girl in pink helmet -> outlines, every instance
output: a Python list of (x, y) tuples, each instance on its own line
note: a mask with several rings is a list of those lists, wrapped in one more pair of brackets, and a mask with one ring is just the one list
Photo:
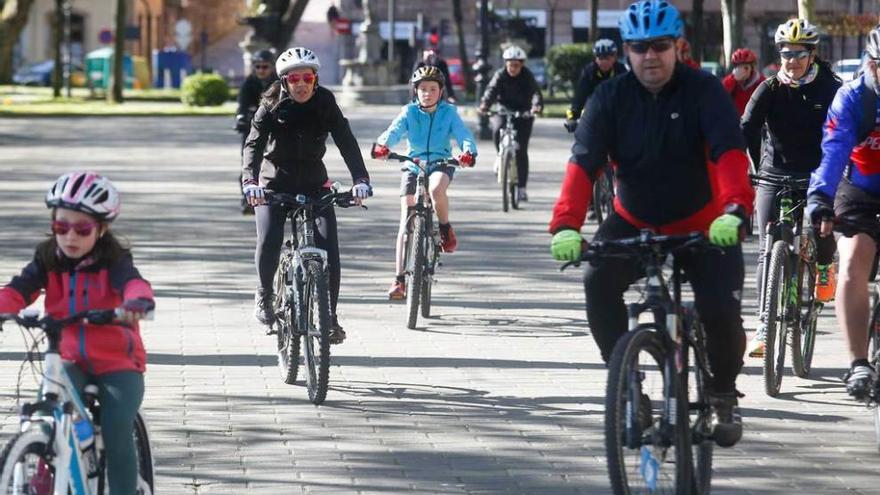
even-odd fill
[(17, 313), (35, 301), (43, 289), (45, 293), (44, 309), (47, 314), (59, 319), (84, 310), (121, 308), (120, 325), (73, 324), (62, 330), (61, 355), (70, 379), (81, 389), (88, 383), (97, 383), (102, 411), (100, 421), (105, 444), (110, 494), (136, 493), (137, 477), (137, 462), (132, 432), (135, 416), (143, 399), (145, 362), (146, 356), (137, 321), (155, 306), (150, 284), (142, 278), (134, 266), (130, 252), (111, 232), (110, 225), (120, 212), (119, 193), (109, 180), (93, 172), (71, 172), (61, 176), (49, 190), (44, 201), (51, 210), (51, 235), (37, 246), (33, 260), (0, 291), (0, 313)]

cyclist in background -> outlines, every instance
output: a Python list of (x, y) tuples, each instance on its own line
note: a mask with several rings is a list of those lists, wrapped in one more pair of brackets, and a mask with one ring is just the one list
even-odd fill
[(38, 245), (33, 260), (8, 285), (0, 289), (0, 313), (19, 313), (45, 292), (44, 311), (53, 318), (66, 318), (79, 311), (95, 309), (100, 310), (119, 308), (122, 312), (121, 322), (127, 324), (96, 325), (85, 323), (70, 324), (63, 329), (60, 352), (67, 373), (78, 390), (82, 390), (89, 382), (98, 385), (101, 407), (100, 423), (106, 452), (110, 494), (135, 494), (138, 477), (137, 456), (132, 432), (136, 415), (143, 399), (146, 356), (137, 321), (155, 308), (152, 288), (134, 266), (130, 250), (120, 242), (109, 227), (120, 211), (120, 197), (114, 185), (106, 178), (91, 172), (72, 172), (60, 176), (46, 194), (45, 203), (51, 210), (51, 236)]
[[(580, 232), (591, 199), (593, 183), (611, 158), (617, 165), (618, 199), (611, 214), (599, 227), (594, 240), (617, 239), (635, 236), (645, 227), (663, 234), (682, 234), (694, 231), (708, 232), (709, 240), (721, 249), (677, 255), (694, 290), (695, 304), (707, 333), (707, 349), (713, 377), (711, 397), (715, 441), (721, 446), (732, 446), (742, 435), (736, 380), (741, 368), (745, 340), (741, 316), (741, 296), (744, 278), (744, 264), (740, 240), (755, 196), (747, 176), (748, 161), (735, 109), (717, 78), (676, 61), (675, 42), (684, 28), (677, 9), (665, 0), (641, 0), (631, 5), (620, 18), (620, 29), (632, 71), (598, 87), (576, 131), (571, 156), (549, 228), (553, 236), (550, 250), (557, 261), (580, 261), (584, 242)], [(612, 258), (585, 270), (587, 319), (604, 361), (608, 362), (616, 341), (627, 331), (627, 314), (622, 294), (643, 274), (636, 261)]]
[[(867, 35), (865, 52), (867, 56), (861, 76), (843, 85), (837, 93), (830, 107), (825, 124), (820, 166), (812, 172), (808, 197), (808, 212), (814, 224), (821, 224), (821, 235), (833, 240), (831, 217), (839, 216), (869, 225), (876, 224), (880, 208), (880, 134), (876, 126), (878, 110), (878, 81), (880, 77), (880, 28), (875, 28)], [(860, 399), (868, 395), (877, 370), (872, 369), (868, 360), (868, 340), (867, 325), (870, 309), (868, 285), (876, 269), (878, 241), (870, 232), (851, 225), (843, 225), (837, 245), (840, 259), (840, 282), (836, 291), (835, 312), (841, 329), (846, 337), (851, 359), (850, 369), (844, 376), (848, 393)]]
[(730, 64), (732, 67), (731, 73), (722, 80), (722, 84), (733, 100), (734, 104), (737, 109), (740, 116), (744, 113), (747, 104), (751, 96), (757, 88), (759, 84), (765, 80), (764, 76), (757, 70), (757, 56), (753, 51), (746, 48), (739, 48), (731, 56)]
[[(760, 175), (772, 178), (798, 177), (807, 178), (819, 164), (822, 157), (822, 128), (828, 108), (841, 84), (828, 64), (818, 59), (815, 52), (819, 41), (818, 30), (803, 19), (795, 19), (779, 25), (774, 38), (782, 60), (779, 72), (759, 85), (751, 97), (742, 117), (742, 128), (752, 160)], [(766, 225), (778, 217), (776, 197), (780, 187), (760, 182), (757, 188), (756, 201), (756, 213), (759, 238), (758, 269), (756, 277), (759, 290), (762, 282)], [(833, 237), (817, 237), (817, 268), (815, 294), (819, 302), (833, 301), (836, 283), (833, 262), (835, 246)], [(766, 335), (766, 322), (762, 320), (748, 347), (750, 357), (763, 357)], [(798, 210), (793, 217), (796, 223), (801, 221), (803, 210)], [(762, 153), (762, 137), (765, 126), (767, 131)]]
[(692, 58), (691, 53), (691, 45), (684, 37), (680, 37), (676, 42), (676, 54), (678, 61), (694, 69), (701, 70), (701, 66), (699, 62)]
[(587, 101), (600, 84), (616, 76), (627, 72), (626, 67), (618, 61), (618, 51), (614, 42), (609, 39), (598, 39), (593, 46), (594, 61), (585, 66), (578, 81), (570, 107), (566, 113), (565, 127), (570, 132), (574, 132)]
[[(253, 119), (242, 157), (243, 189), (250, 205), (255, 206), (257, 245), (255, 256), (259, 285), (255, 292), (255, 317), (262, 325), (271, 326), (274, 321), (274, 304), (273, 281), (279, 262), (286, 220), (286, 209), (277, 205), (266, 205), (265, 191), (316, 196), (325, 194), (331, 184), (323, 161), (328, 134), (332, 136), (349, 170), (354, 184), (351, 191), (356, 200), (362, 201), (371, 195), (369, 177), (357, 142), (332, 93), (318, 84), (319, 59), (310, 49), (296, 46), (285, 51), (275, 60), (276, 71), (280, 78), (267, 90)], [(336, 217), (333, 207), (327, 207), (319, 215), (315, 241), (318, 247), (326, 250), (329, 263), (332, 323), (330, 343), (341, 343), (346, 335), (338, 320), (336, 311), (341, 277)]]
[[(480, 102), (480, 113), (487, 113), (490, 106), (496, 102), (510, 111), (529, 112), (539, 114), (543, 108), (543, 98), (538, 84), (532, 72), (525, 66), (526, 52), (518, 46), (509, 46), (503, 53), (505, 67), (498, 70), (488, 84)], [(519, 201), (529, 201), (526, 189), (529, 168), (528, 155), (528, 146), (534, 121), (529, 118), (515, 119), (514, 126), (517, 132), (517, 142), (519, 146), (516, 155), (519, 197)], [(497, 152), (500, 144), (500, 133), (506, 122), (506, 117), (496, 117), (492, 119), (494, 144)], [(495, 160), (495, 174), (500, 165), (499, 160)]]
[(439, 68), (445, 79), (444, 87), (446, 100), (450, 103), (456, 103), (456, 99), (447, 62), (440, 55), (434, 48), (428, 48), (423, 51), (421, 59), (417, 60), (414, 64), (412, 73), (416, 72), (419, 68), (427, 66), (433, 66)]
[[(235, 118), (235, 130), (241, 134), (241, 148), (243, 153), (245, 142), (250, 130), (252, 119), (259, 105), (262, 94), (277, 78), (274, 72), (275, 54), (269, 50), (261, 50), (254, 53), (251, 58), (253, 72), (243, 81), (238, 93), (238, 106)], [(253, 208), (248, 204), (247, 199), (242, 192), (241, 205), (243, 214), (253, 214)], [(259, 164), (254, 174), (259, 175)], [(239, 176), (239, 189), (241, 189), (241, 176)]]
[[(460, 118), (455, 107), (442, 98), (446, 79), (437, 67), (425, 66), (416, 70), (411, 77), (411, 84), (416, 95), (416, 100), (404, 106), (399, 114), (385, 131), (377, 138), (373, 153), (376, 158), (387, 159), (391, 147), (407, 137), (409, 148), (406, 154), (425, 162), (444, 159), (451, 156), (450, 138), (454, 138), (462, 150), (457, 159), (463, 167), (474, 166), (477, 150), (473, 135)], [(398, 234), (396, 239), (395, 278), (388, 292), (389, 300), (399, 300), (405, 298), (404, 240), (410, 208), (414, 207), (418, 168), (413, 165), (402, 175), (401, 188), (401, 213)], [(452, 253), (457, 246), (457, 240), (449, 220), (449, 203), (447, 191), (456, 169), (447, 167), (428, 169), (429, 190), (438, 221), (442, 252)]]

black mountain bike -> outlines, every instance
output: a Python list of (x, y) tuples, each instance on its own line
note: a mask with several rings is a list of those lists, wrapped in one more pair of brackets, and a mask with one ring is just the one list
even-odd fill
[[(609, 363), (605, 410), (605, 443), (611, 486), (615, 494), (645, 493), (708, 494), (710, 490), (714, 442), (712, 438), (711, 413), (708, 396), (708, 387), (712, 380), (705, 343), (705, 334), (693, 303), (681, 303), (681, 286), (684, 276), (678, 262), (673, 258), (671, 289), (663, 271), (663, 264), (669, 254), (718, 248), (711, 247), (701, 233), (677, 236), (656, 235), (644, 229), (638, 237), (590, 243), (581, 260), (599, 263), (608, 258), (631, 259), (644, 267), (646, 278), (642, 302), (628, 304), (630, 330), (617, 341)], [(653, 323), (639, 323), (639, 317), (644, 313), (652, 314)]]
[[(420, 306), (422, 317), (429, 318), (431, 313), (431, 298), (433, 281), (436, 267), (440, 265), (439, 261), (441, 249), (439, 230), (434, 226), (434, 211), (431, 197), (428, 191), (428, 171), (440, 170), (444, 168), (458, 166), (458, 160), (449, 158), (422, 163), (420, 159), (391, 152), (387, 159), (414, 164), (418, 169), (415, 197), (415, 205), (409, 209), (406, 224), (405, 259), (404, 263), (406, 279), (407, 328), (415, 330)], [(409, 166), (403, 166), (400, 171), (409, 171)]]
[(328, 264), (326, 251), (317, 247), (315, 242), (316, 220), (323, 210), (333, 206), (346, 207), (355, 206), (350, 191), (338, 192), (335, 184), (330, 192), (316, 199), (308, 196), (266, 192), (267, 204), (283, 206), (293, 226), (289, 239), (284, 244), (274, 282), (275, 300), (274, 304), (275, 322), (272, 329), (276, 335), (279, 370), (285, 383), (294, 384), (297, 377), (301, 338), (304, 342), (304, 367), (309, 400), (317, 406), (325, 400), (329, 382), (331, 314)]
[(786, 349), (790, 344), (794, 373), (800, 377), (807, 377), (810, 371), (815, 344), (817, 320), (823, 304), (815, 300), (816, 268), (816, 239), (812, 228), (803, 229), (803, 219), (796, 221), (799, 213), (802, 218), (805, 204), (803, 193), (809, 184), (809, 178), (797, 178), (751, 175), (754, 184), (764, 183), (780, 188), (776, 196), (778, 218), (765, 226), (765, 234), (762, 284), (759, 290), (758, 308), (762, 311), (761, 318), (766, 325), (766, 336), (763, 369), (765, 393), (774, 398), (779, 393), (785, 366)]

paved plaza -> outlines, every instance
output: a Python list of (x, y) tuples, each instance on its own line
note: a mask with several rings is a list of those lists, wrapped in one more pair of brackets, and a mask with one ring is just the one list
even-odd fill
[[(239, 149), (231, 118), (15, 118), (0, 121), (0, 283), (4, 283), (31, 259), (34, 246), (48, 233), (48, 214), (42, 202), (46, 189), (60, 173), (75, 168), (92, 168), (109, 176), (123, 192), (123, 213), (113, 228), (133, 243), (136, 264), (157, 293), (156, 319), (141, 326), (149, 356), (143, 410), (151, 428), (159, 495), (207, 494), (388, 493), (454, 494), (487, 493), (535, 494), (608, 493), (603, 434), (605, 369), (585, 321), (580, 271), (560, 273), (549, 253), (546, 229), (572, 139), (557, 119), (538, 120), (531, 145), (532, 172), (526, 209), (504, 214), (492, 170), (490, 142), (481, 142), (477, 168), (457, 173), (451, 190), (452, 220), (459, 238), (459, 251), (444, 258), (434, 289), (434, 319), (420, 320), (418, 330), (405, 329), (403, 303), (390, 303), (384, 294), (393, 277), (393, 246), (399, 212), (397, 164), (367, 160), (376, 193), (367, 210), (338, 210), (343, 270), (339, 315), (349, 339), (333, 349), (330, 392), (323, 406), (313, 407), (302, 384), (284, 385), (277, 370), (274, 343), (252, 319), (255, 233), (253, 218), (239, 215), (236, 183)], [(736, 448), (716, 449), (713, 493), (800, 494), (880, 493), (880, 464), (870, 412), (848, 400), (839, 378), (849, 362), (830, 307), (822, 314), (812, 377), (800, 380), (788, 372), (778, 399), (764, 395), (760, 360), (748, 359), (739, 384), (746, 433)], [(19, 330), (9, 324), (0, 336), (0, 443), (16, 430), (16, 384), (25, 349)], [(397, 112), (392, 106), (345, 109), (364, 153)], [(754, 329), (754, 241), (747, 244), (746, 325)], [(333, 144), (326, 159), (332, 176), (347, 184), (351, 181)], [(34, 380), (27, 368), (21, 378), (25, 398), (33, 394)]]

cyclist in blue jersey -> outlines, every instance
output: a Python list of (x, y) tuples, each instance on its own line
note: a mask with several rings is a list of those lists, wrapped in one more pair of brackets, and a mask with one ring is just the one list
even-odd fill
[[(390, 148), (406, 137), (409, 144), (408, 155), (426, 162), (452, 157), (450, 139), (454, 138), (461, 150), (457, 158), (462, 167), (473, 167), (477, 153), (474, 137), (457, 113), (456, 107), (442, 99), (446, 78), (436, 66), (425, 66), (416, 69), (410, 80), (417, 99), (402, 108), (401, 112), (390, 125), (377, 139), (373, 152), (376, 158), (386, 158), (390, 153)], [(446, 192), (454, 176), (455, 168), (436, 168), (428, 171), (429, 189), (438, 220), (442, 252), (452, 253), (457, 245), (457, 240), (449, 220), (449, 200)], [(401, 187), (401, 215), (396, 244), (396, 276), (388, 292), (390, 300), (399, 300), (405, 298), (404, 247), (404, 236), (409, 209), (414, 206), (418, 169), (413, 166), (403, 173)]]
[[(837, 93), (827, 115), (822, 144), (822, 159), (819, 167), (812, 173), (808, 197), (808, 212), (815, 223), (821, 221), (820, 235), (830, 236), (832, 232), (831, 216), (840, 216), (862, 223), (873, 223), (880, 212), (880, 130), (877, 126), (880, 55), (880, 26), (869, 33), (865, 52), (867, 56), (861, 76), (843, 85)], [(851, 360), (850, 368), (844, 377), (848, 393), (857, 398), (865, 397), (876, 374), (868, 362), (867, 322), (870, 316), (868, 284), (875, 266), (878, 240), (857, 227), (846, 225), (841, 228), (842, 235), (838, 241), (839, 269), (835, 311), (840, 326), (846, 336)]]

